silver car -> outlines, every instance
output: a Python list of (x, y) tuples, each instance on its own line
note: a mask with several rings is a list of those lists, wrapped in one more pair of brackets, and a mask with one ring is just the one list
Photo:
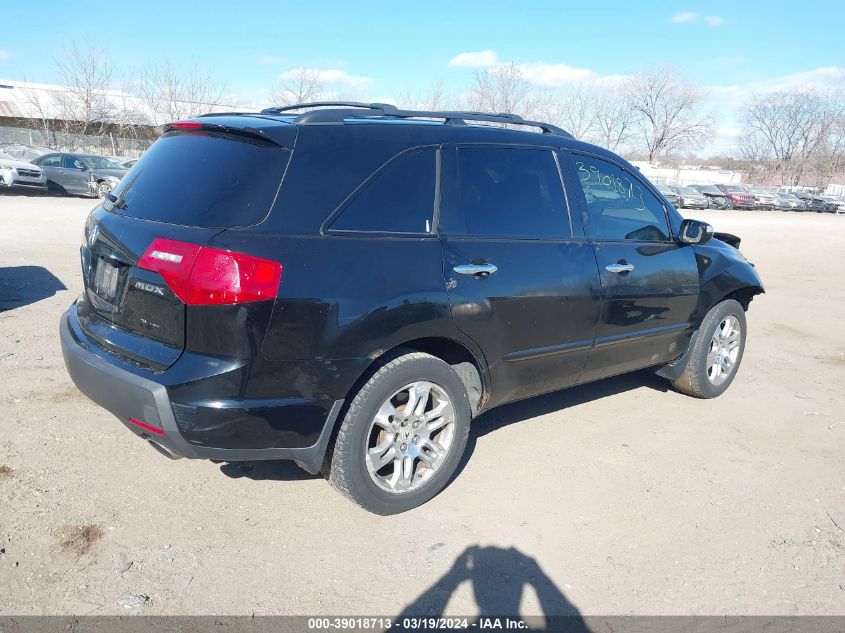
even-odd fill
[(771, 210), (775, 208), (776, 202), (776, 195), (771, 191), (761, 187), (755, 187), (748, 187), (748, 191), (753, 195), (756, 209)]
[(46, 190), (46, 176), (40, 168), (33, 164), (25, 161), (19, 160), (0, 150), (0, 188), (6, 188)]
[(93, 196), (104, 198), (116, 187), (122, 177), (127, 173), (127, 169), (103, 156), (89, 154), (53, 153), (36, 158), (34, 163), (42, 168), (46, 175), (48, 189), (63, 194)]

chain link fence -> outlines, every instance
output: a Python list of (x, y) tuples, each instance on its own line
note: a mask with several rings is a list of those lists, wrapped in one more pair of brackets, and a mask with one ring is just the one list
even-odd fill
[(91, 135), (67, 133), (55, 131), (46, 132), (42, 130), (23, 127), (0, 125), (0, 144), (19, 144), (51, 149), (57, 151), (98, 154), (109, 156), (118, 156), (130, 158), (137, 158), (151, 145), (155, 138), (152, 133), (147, 136), (121, 134), (116, 131), (111, 131), (98, 135)]

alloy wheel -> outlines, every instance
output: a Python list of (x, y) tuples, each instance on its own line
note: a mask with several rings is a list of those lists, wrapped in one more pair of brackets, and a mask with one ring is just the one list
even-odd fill
[(449, 396), (442, 387), (427, 381), (417, 381), (404, 386), (382, 403), (368, 429), (365, 459), (367, 470), (373, 482), (385, 491), (395, 494), (407, 493), (418, 489), (433, 477), (444, 464), (455, 442), (456, 428), (454, 406)]

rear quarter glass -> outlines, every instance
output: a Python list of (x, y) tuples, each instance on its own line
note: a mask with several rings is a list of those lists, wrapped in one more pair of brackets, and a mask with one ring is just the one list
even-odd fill
[(228, 228), (258, 224), (267, 216), (276, 196), (290, 156), (289, 150), (275, 144), (203, 132), (171, 132), (160, 137), (127, 174), (113, 193), (119, 199), (112, 212), (130, 217), (174, 224), (207, 228)]

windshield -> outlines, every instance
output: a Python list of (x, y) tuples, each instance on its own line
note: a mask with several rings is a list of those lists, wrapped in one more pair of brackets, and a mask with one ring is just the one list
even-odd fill
[(790, 193), (780, 193), (782, 194), (778, 194), (781, 198), (790, 199), (796, 199), (798, 198), (794, 195)]
[(724, 187), (725, 191), (731, 193), (747, 193), (747, 191), (743, 188), (738, 186), (734, 186), (728, 185)]
[(681, 194), (684, 195), (697, 195), (699, 192), (695, 190), (690, 187), (676, 187), (676, 191)]
[(125, 169), (124, 167), (104, 157), (96, 156), (85, 156), (83, 159), (88, 166), (93, 169)]
[(667, 194), (665, 193), (673, 194), (674, 192), (666, 186), (664, 185), (657, 185), (656, 188), (662, 193)]
[(700, 186), (699, 191), (703, 193), (707, 193), (716, 195), (720, 195), (723, 193), (719, 189), (714, 186)]
[(0, 151), (0, 159), (13, 160), (17, 160), (12, 156), (2, 151)]

